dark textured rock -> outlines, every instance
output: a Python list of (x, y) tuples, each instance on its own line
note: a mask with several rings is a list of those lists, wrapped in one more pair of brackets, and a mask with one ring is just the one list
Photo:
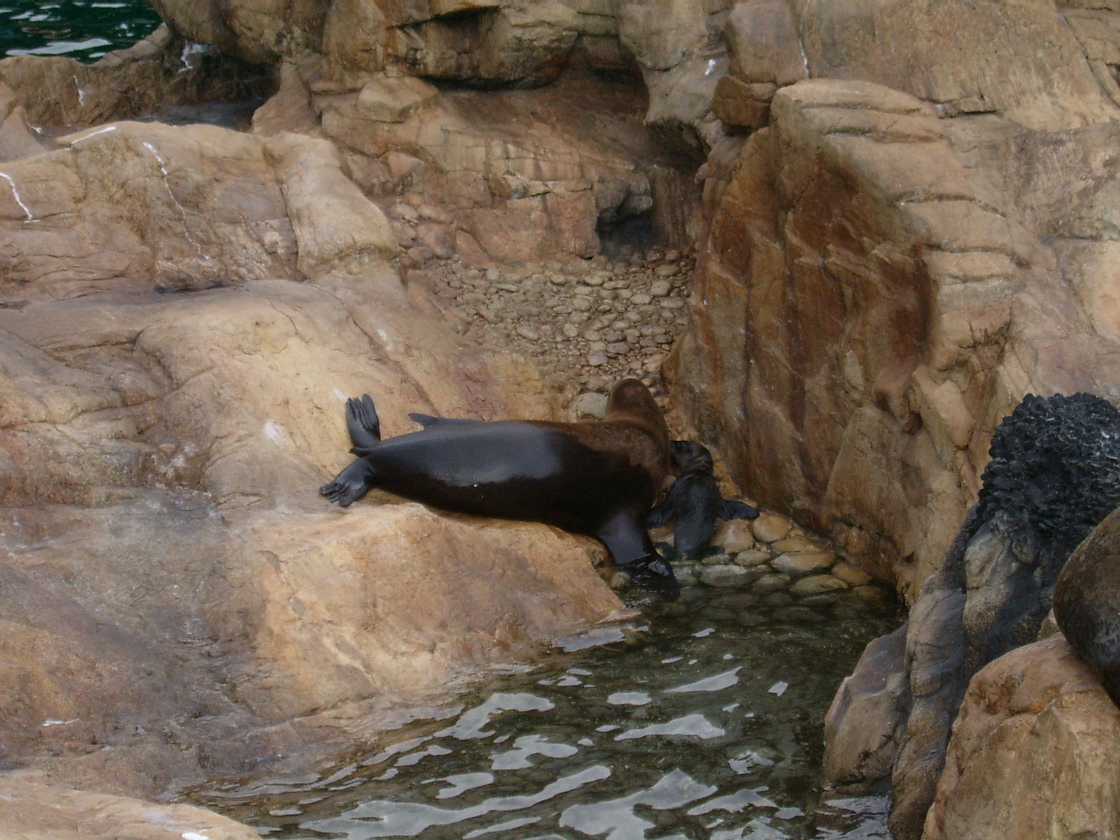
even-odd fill
[(1120, 501), (1120, 412), (1101, 397), (1084, 393), (1044, 398), (1028, 395), (995, 431), (979, 497), (937, 573), (926, 581), (913, 611), (907, 637), (907, 662), (913, 700), (893, 774), (894, 803), (890, 823), (892, 834), (901, 840), (920, 837), (942, 768), (952, 726), (971, 677), (985, 665), (1014, 648), (1032, 642), (1053, 601), (1055, 580), (1073, 549)]
[(1055, 586), (1054, 610), (1056, 621), (1073, 649), (1092, 669), (1115, 704), (1120, 708), (1120, 549), (1120, 510), (1112, 512), (1076, 549), (1064, 567)]
[(866, 788), (881, 783), (886, 767), (880, 751), (873, 762), (851, 744), (887, 745), (898, 750), (892, 773), (893, 802), (890, 828), (897, 840), (918, 840), (944, 766), (949, 736), (971, 678), (986, 665), (1011, 650), (1034, 641), (1054, 599), (1055, 583), (1066, 559), (1093, 528), (1120, 502), (1120, 413), (1108, 401), (1088, 393), (1044, 398), (1030, 395), (995, 430), (979, 496), (938, 569), (924, 583), (909, 616), (903, 677), (909, 684), (909, 699), (898, 703), (883, 705), (883, 711), (831, 716), (829, 734), (830, 778)]

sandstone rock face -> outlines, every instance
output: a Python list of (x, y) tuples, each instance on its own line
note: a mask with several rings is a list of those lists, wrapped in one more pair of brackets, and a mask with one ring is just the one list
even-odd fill
[(204, 810), (185, 805), (164, 806), (122, 797), (68, 790), (31, 783), (6, 780), (0, 798), (0, 822), (9, 836), (22, 839), (82, 840), (181, 840), (185, 837), (206, 837), (210, 840), (259, 840), (259, 835), (247, 827)]
[(962, 138), (919, 99), (865, 82), (812, 80), (778, 90), (771, 105), (770, 126), (744, 141), (727, 140), (710, 158), (705, 198), (711, 220), (692, 298), (691, 326), (677, 348), (669, 370), (703, 435), (717, 441), (738, 477), (768, 505), (789, 508), (834, 536), (845, 550), (913, 596), (919, 583), (936, 566), (975, 494), (994, 425), (1025, 393), (1088, 390), (1110, 397), (1120, 381), (1120, 347), (1094, 329), (1085, 309), (1060, 280), (1055, 257), (1034, 235), (1035, 218), (1018, 221), (1010, 199), (977, 171), (987, 150), (962, 158), (955, 149)]
[(325, 141), (283, 134), (265, 139), (205, 126), (118, 123), (62, 138), (49, 153), (6, 164), (0, 212), (3, 269), (0, 290), (0, 485), (2, 492), (3, 621), (0, 750), (6, 762), (80, 758), (57, 772), (89, 786), (153, 794), (202, 777), (245, 773), (268, 754), (297, 762), (338, 743), (323, 715), (422, 699), (462, 674), (613, 615), (621, 605), (592, 568), (593, 544), (541, 526), (448, 517), (377, 494), (347, 511), (329, 508), (316, 489), (349, 461), (343, 398), (364, 392), (375, 395), (387, 436), (413, 430), (407, 411), (475, 417), (551, 416), (555, 410), (535, 371), (519, 358), (463, 345), (414, 304), (389, 259), (398, 252), (385, 217), (343, 176), (339, 157)]
[(435, 250), (446, 256), (455, 253), (468, 262), (524, 263), (561, 253), (591, 257), (603, 248), (603, 237), (633, 221), (659, 229), (671, 243), (684, 237), (692, 190), (687, 162), (658, 148), (642, 125), (640, 103), (631, 84), (594, 88), (589, 79), (578, 79), (535, 93), (456, 90), (440, 92), (423, 80), (373, 75), (356, 94), (309, 94), (309, 111), (321, 112), (321, 131), (338, 144), (354, 179), (370, 197), (387, 200), (400, 195), (442, 210), (440, 223), (452, 228)]
[(1112, 760), (1120, 746), (1120, 714), (1083, 662), (1079, 662), (1060, 635), (1011, 652), (989, 665), (973, 678), (954, 729), (944, 773), (925, 825), (923, 840), (977, 840), (991, 838), (1113, 837), (1120, 833), (1120, 814), (1115, 807), (1120, 793), (1120, 774)]

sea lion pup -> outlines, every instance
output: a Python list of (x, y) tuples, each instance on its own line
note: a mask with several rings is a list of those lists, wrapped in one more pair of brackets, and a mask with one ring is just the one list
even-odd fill
[(347, 401), (347, 427), (358, 458), (319, 491), (345, 508), (375, 487), (445, 510), (508, 519), (538, 521), (599, 539), (636, 583), (674, 597), (680, 589), (669, 565), (656, 551), (643, 524), (643, 515), (650, 509), (669, 467), (669, 434), (662, 415), (649, 391), (639, 380), (620, 381), (611, 392), (604, 420), (572, 423), (541, 421), (463, 421), (416, 415), (424, 430), (381, 441), (375, 406), (368, 395)]
[(1120, 513), (1114, 511), (1074, 550), (1058, 576), (1054, 591), (1053, 610), (1059, 627), (1071, 646), (1096, 674), (1115, 705), (1120, 706)]
[(680, 474), (671, 486), (665, 499), (647, 514), (645, 523), (648, 528), (660, 527), (676, 516), (673, 553), (686, 558), (697, 559), (706, 554), (715, 531), (715, 519), (756, 519), (759, 514), (756, 509), (741, 502), (723, 499), (714, 476), (714, 465), (710, 451), (700, 443), (687, 441), (673, 441), (671, 445), (672, 456)]

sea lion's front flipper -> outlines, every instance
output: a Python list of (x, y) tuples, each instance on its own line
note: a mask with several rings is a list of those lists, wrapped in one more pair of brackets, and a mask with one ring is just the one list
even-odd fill
[(337, 476), (333, 481), (320, 488), (320, 493), (343, 507), (347, 507), (362, 497), (373, 487), (374, 481), (373, 468), (366, 459), (362, 458), (354, 461)]
[(674, 516), (675, 510), (675, 506), (670, 497), (667, 498), (650, 510), (645, 517), (644, 523), (646, 528), (658, 528), (663, 526)]
[(722, 500), (718, 517), (725, 520), (738, 519), (746, 519), (751, 520), (755, 519), (759, 516), (759, 512), (756, 508), (741, 502), (730, 500)]
[(621, 511), (606, 522), (594, 534), (609, 550), (617, 566), (628, 574), (636, 585), (655, 591), (672, 600), (679, 596), (680, 588), (670, 565), (656, 551), (640, 518), (632, 512)]
[(346, 405), (346, 414), (347, 428), (354, 448), (370, 448), (377, 445), (381, 439), (378, 417), (372, 399), (368, 394), (364, 394), (360, 399), (352, 398), (348, 399)]

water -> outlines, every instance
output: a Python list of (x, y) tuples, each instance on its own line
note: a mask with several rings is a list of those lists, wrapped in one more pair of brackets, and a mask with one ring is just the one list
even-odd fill
[(270, 838), (500, 838), (511, 840), (568, 838), (738, 840), (886, 838), (884, 799), (821, 801), (822, 719), (835, 690), (870, 639), (896, 627), (899, 616), (892, 603), (869, 607), (853, 596), (813, 610), (813, 621), (784, 621), (763, 610), (756, 595), (695, 587), (668, 611), (650, 612), (638, 627), (608, 629), (571, 643), (531, 670), (499, 677), (472, 692), (448, 718), (420, 722), (389, 734), (375, 754), (353, 756), (312, 782), (268, 784), (203, 799), (204, 803), (250, 825)]
[(30, 0), (0, 0), (0, 57), (28, 54), (45, 55), (64, 55), (87, 63), (95, 61), (111, 51), (128, 47), (147, 36), (159, 26), (161, 20), (148, 0), (60, 0), (43, 3)]

